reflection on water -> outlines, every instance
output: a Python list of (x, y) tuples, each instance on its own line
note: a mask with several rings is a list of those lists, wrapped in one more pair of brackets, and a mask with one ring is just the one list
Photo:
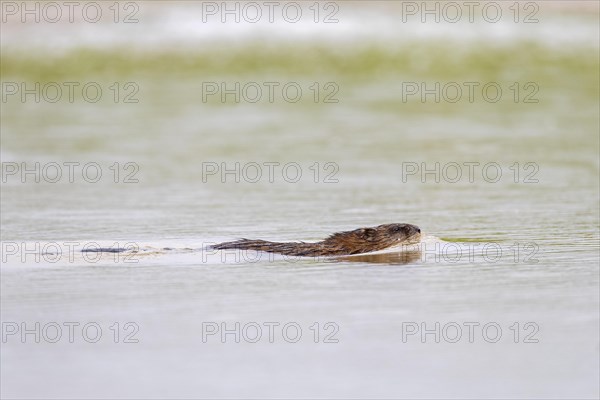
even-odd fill
[(393, 265), (400, 264), (407, 264), (415, 262), (421, 259), (421, 252), (394, 252), (396, 253), (369, 254), (345, 257), (337, 257), (334, 261), (347, 262), (371, 263), (384, 264), (389, 264)]

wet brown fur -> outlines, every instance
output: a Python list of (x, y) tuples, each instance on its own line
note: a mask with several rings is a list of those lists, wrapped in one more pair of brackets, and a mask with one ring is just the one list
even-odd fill
[(417, 243), (420, 239), (420, 230), (417, 226), (408, 224), (386, 224), (368, 228), (361, 228), (349, 231), (335, 233), (323, 240), (315, 243), (297, 242), (275, 242), (260, 240), (241, 239), (236, 241), (222, 243), (212, 246), (213, 249), (222, 250), (229, 249), (254, 250), (293, 256), (305, 256), (309, 257), (322, 256), (339, 256), (366, 253), (382, 250), (396, 245)]

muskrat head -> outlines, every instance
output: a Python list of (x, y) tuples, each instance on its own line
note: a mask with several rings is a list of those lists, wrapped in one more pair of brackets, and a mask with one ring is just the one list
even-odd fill
[(418, 243), (421, 238), (421, 232), (420, 228), (414, 225), (408, 224), (386, 224), (373, 228), (382, 232), (386, 237), (389, 241), (397, 243), (407, 244), (411, 244)]
[(352, 231), (340, 232), (332, 235), (321, 243), (327, 249), (345, 254), (356, 254), (382, 250), (393, 246), (413, 244), (418, 243), (421, 237), (420, 230), (417, 226), (408, 224), (385, 224), (374, 227), (357, 229)]

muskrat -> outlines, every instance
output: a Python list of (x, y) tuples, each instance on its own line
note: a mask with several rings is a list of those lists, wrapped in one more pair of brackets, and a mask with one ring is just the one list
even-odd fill
[(275, 242), (260, 240), (243, 239), (217, 244), (210, 248), (218, 250), (233, 249), (261, 251), (291, 256), (305, 256), (309, 257), (326, 256), (340, 256), (367, 253), (386, 249), (393, 246), (413, 244), (420, 242), (421, 232), (419, 227), (409, 224), (385, 224), (374, 227), (361, 228), (350, 231), (338, 232), (321, 241), (312, 243), (302, 242)]

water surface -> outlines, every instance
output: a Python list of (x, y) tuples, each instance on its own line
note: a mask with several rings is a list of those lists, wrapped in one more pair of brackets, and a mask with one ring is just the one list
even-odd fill
[[(442, 397), (597, 398), (599, 394), (599, 217), (598, 12), (561, 11), (542, 3), (541, 24), (401, 25), (386, 8), (341, 8), (340, 24), (333, 26), (212, 26), (198, 24), (187, 2), (161, 12), (160, 4), (142, 9), (143, 23), (130, 27), (75, 26), (2, 26), (2, 82), (97, 82), (106, 89), (114, 82), (138, 84), (137, 103), (114, 102), (108, 94), (98, 103), (60, 101), (56, 103), (10, 100), (2, 104), (2, 163), (98, 162), (104, 174), (100, 182), (25, 182), (11, 175), (2, 185), (2, 321), (63, 325), (63, 337), (56, 343), (12, 334), (2, 345), (2, 396), (13, 398), (379, 397)], [(429, 235), (425, 255), (345, 260), (288, 259), (263, 255), (256, 258), (200, 251), (205, 244), (244, 237), (277, 240), (320, 240), (333, 232), (393, 222), (414, 223)], [(300, 102), (202, 101), (202, 83), (271, 82), (297, 82), (305, 91)], [(476, 101), (403, 101), (403, 83), (497, 82), (505, 90), (499, 102)], [(235, 176), (203, 175), (203, 162), (229, 166), (280, 162), (272, 179), (235, 183)], [(406, 163), (446, 166), (450, 163), (478, 163), (472, 183), (466, 176), (455, 183), (430, 175), (406, 175)], [(88, 244), (135, 246), (145, 251), (131, 259), (109, 253), (96, 261), (77, 251)], [(211, 324), (226, 328), (262, 326), (263, 337), (255, 343), (235, 335), (202, 337)], [(79, 332), (70, 344), (64, 322), (97, 323), (104, 333), (98, 343), (88, 343)], [(303, 336), (290, 344), (278, 329), (271, 344), (266, 323), (298, 324)], [(313, 102), (313, 83), (337, 85), (336, 103)], [(74, 243), (73, 259), (35, 255), (51, 244)], [(482, 174), (482, 166), (496, 162), (503, 174), (495, 183)], [(303, 176), (295, 183), (280, 171), (290, 162), (299, 165)], [(525, 83), (537, 84), (536, 103), (524, 103)], [(136, 182), (124, 183), (126, 162), (137, 165)], [(413, 327), (437, 330), (439, 335), (405, 335)], [(493, 326), (485, 337), (481, 330), (486, 323), (502, 328), (496, 343)], [(124, 343), (128, 321), (138, 343)], [(462, 328), (462, 338), (451, 344), (454, 323)], [(8, 255), (12, 244), (35, 252)], [(517, 103), (510, 88), (517, 81), (521, 90)], [(45, 29), (46, 43), (36, 39), (35, 29)], [(119, 162), (118, 184), (110, 167)], [(486, 245), (502, 255), (479, 251)], [(476, 327), (469, 341), (468, 325)]]

